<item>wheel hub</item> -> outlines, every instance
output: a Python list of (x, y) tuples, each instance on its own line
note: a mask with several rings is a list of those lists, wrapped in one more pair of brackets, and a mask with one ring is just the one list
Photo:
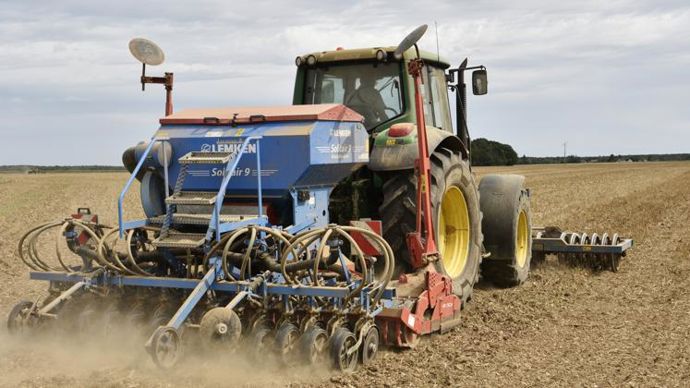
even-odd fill
[(437, 234), (438, 238), (439, 251), (444, 269), (449, 276), (454, 278), (460, 275), (464, 270), (468, 259), (470, 243), (470, 220), (468, 208), (465, 197), (460, 189), (456, 186), (452, 186), (444, 192), (439, 211)]
[(223, 335), (227, 333), (228, 331), (228, 326), (224, 323), (218, 323), (216, 326), (216, 330), (219, 335)]
[(518, 217), (517, 239), (515, 247), (516, 262), (521, 268), (525, 266), (527, 260), (529, 245), (530, 231), (528, 225), (526, 212), (523, 210), (521, 210)]

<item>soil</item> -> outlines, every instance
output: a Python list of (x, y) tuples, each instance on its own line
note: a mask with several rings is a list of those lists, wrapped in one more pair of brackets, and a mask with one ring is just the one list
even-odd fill
[[(614, 164), (526, 166), (475, 169), (478, 175), (497, 172), (525, 174), (532, 194), (533, 225), (556, 225), (566, 229), (590, 233), (614, 232), (635, 238), (635, 246), (622, 262), (619, 273), (599, 272), (566, 266), (549, 257), (543, 265), (533, 269), (526, 284), (512, 289), (498, 289), (484, 282), (479, 285), (459, 327), (446, 334), (424, 338), (415, 350), (384, 350), (372, 365), (360, 368), (352, 375), (337, 374), (329, 370), (281, 369), (237, 355), (207, 360), (188, 360), (173, 372), (159, 372), (142, 352), (141, 340), (133, 341), (124, 329), (118, 341), (102, 342), (98, 337), (17, 339), (9, 337), (4, 328), (0, 331), (0, 386), (53, 387), (105, 386), (118, 387), (162, 386), (444, 386), (690, 386), (690, 232), (690, 163), (622, 163)], [(19, 299), (35, 300), (45, 294), (45, 284), (28, 280), (27, 270), (15, 255), (17, 240), (30, 225), (66, 217), (80, 206), (89, 206), (106, 223), (117, 223), (117, 194), (128, 177), (124, 174), (87, 173), (83, 174), (0, 175), (0, 314), (4, 317)], [(135, 188), (127, 200), (126, 209), (139, 209)], [(135, 219), (137, 210), (127, 214)]]

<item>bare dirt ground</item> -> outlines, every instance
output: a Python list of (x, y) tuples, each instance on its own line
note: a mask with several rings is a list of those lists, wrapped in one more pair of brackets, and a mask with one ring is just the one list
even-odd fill
[[(568, 267), (551, 258), (543, 265), (534, 269), (525, 285), (514, 289), (497, 289), (485, 284), (480, 285), (471, 304), (465, 309), (463, 324), (450, 333), (426, 338), (415, 351), (382, 351), (374, 364), (360, 369), (353, 375), (339, 375), (324, 371), (275, 369), (269, 366), (248, 364), (237, 357), (215, 360), (189, 360), (176, 371), (161, 373), (143, 354), (140, 341), (126, 340), (108, 343), (95, 338), (75, 340), (64, 338), (18, 341), (0, 330), (0, 386), (53, 387), (100, 386), (123, 387), (152, 386), (262, 386), (266, 385), (417, 386), (690, 386), (690, 163), (647, 163), (551, 166), (528, 166), (476, 169), (478, 173), (503, 172), (524, 174), (532, 190), (533, 225), (553, 225), (590, 233), (615, 232), (635, 238), (635, 246), (616, 274)], [(0, 313), (4, 318), (16, 301), (41, 297), (45, 284), (27, 281), (27, 271), (14, 254), (18, 238), (31, 225), (64, 217), (80, 206), (89, 206), (107, 223), (116, 223), (116, 197), (127, 175), (89, 174), (0, 175)], [(128, 198), (128, 209), (138, 209), (136, 196)]]

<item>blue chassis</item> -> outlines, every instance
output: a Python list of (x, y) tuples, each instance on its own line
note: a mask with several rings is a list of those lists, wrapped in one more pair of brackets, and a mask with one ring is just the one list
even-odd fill
[[(220, 264), (216, 260), (216, 265), (208, 271), (201, 280), (184, 278), (128, 276), (103, 272), (94, 275), (58, 272), (30, 272), (30, 279), (61, 283), (82, 284), (83, 288), (94, 286), (127, 287), (159, 288), (188, 290), (193, 290), (166, 326), (180, 329), (197, 304), (209, 290), (236, 295), (226, 308), (233, 308), (246, 297), (250, 295), (265, 296), (272, 295), (281, 296), (286, 306), (288, 305), (288, 297), (293, 295), (311, 297), (332, 298), (335, 306), (342, 306), (343, 299), (353, 290), (349, 287), (327, 286), (316, 286), (280, 284), (263, 281), (253, 291), (251, 285), (252, 281), (217, 281), (221, 274)], [(373, 309), (370, 303), (369, 289), (365, 288), (361, 292), (359, 296), (362, 305), (369, 316), (374, 317), (380, 313), (383, 307), (379, 305)], [(389, 304), (396, 297), (395, 288), (386, 288), (382, 296), (383, 304)], [(354, 288), (359, 284), (354, 283), (350, 286)]]
[[(332, 306), (343, 307), (345, 298), (360, 285), (360, 281), (349, 282), (350, 274), (343, 262), (349, 285), (345, 286), (312, 286), (301, 284), (272, 283), (266, 280), (270, 273), (252, 278), (248, 281), (224, 281), (220, 261), (217, 257), (211, 259), (211, 267), (201, 279), (160, 277), (128, 276), (105, 271), (88, 274), (53, 272), (30, 272), (30, 279), (72, 284), (58, 300), (63, 301), (77, 291), (95, 286), (110, 287), (133, 287), (192, 290), (165, 327), (179, 330), (200, 300), (210, 291), (229, 294), (233, 299), (224, 307), (232, 309), (249, 296), (266, 297), (270, 295), (280, 297), (286, 310), (290, 308), (289, 296), (305, 296), (309, 304), (316, 307), (315, 298), (329, 298)], [(221, 234), (249, 225), (267, 226), (268, 222), (262, 208), (263, 189), (261, 160), (259, 144), (263, 136), (259, 133), (249, 136), (223, 136), (241, 144), (237, 153), (229, 160), (224, 169), (223, 179), (220, 183), (206, 236), (207, 242), (220, 240)], [(242, 158), (246, 153), (250, 142), (254, 142), (256, 149), (255, 161), (257, 174), (256, 187), (258, 217), (237, 222), (221, 223), (219, 215), (229, 183)], [(301, 221), (286, 230), (293, 233), (312, 227), (325, 226), (328, 221), (328, 195), (331, 189), (330, 185), (313, 185), (307, 189), (315, 199), (316, 205), (298, 202), (295, 188), (289, 190), (294, 200), (295, 219)], [(170, 141), (169, 137), (155, 135), (145, 149), (118, 199), (119, 235), (122, 239), (127, 230), (144, 226), (150, 223), (146, 220), (124, 221), (124, 198), (156, 143)], [(386, 288), (382, 295), (382, 304), (372, 307), (369, 287), (364, 289), (358, 294), (359, 304), (368, 316), (375, 317), (386, 307), (392, 306), (396, 293), (394, 288)], [(164, 162), (163, 167), (165, 195), (169, 196), (169, 174), (168, 163)], [(56, 301), (41, 310), (46, 314), (60, 302)], [(162, 150), (163, 160), (167, 160), (166, 149), (163, 145)], [(273, 273), (271, 277), (282, 278), (281, 274)], [(151, 344), (154, 334), (147, 343), (147, 347)]]

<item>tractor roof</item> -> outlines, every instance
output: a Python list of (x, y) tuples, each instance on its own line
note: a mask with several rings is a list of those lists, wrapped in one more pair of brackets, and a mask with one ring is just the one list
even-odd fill
[(227, 125), (232, 123), (237, 124), (247, 124), (265, 122), (288, 121), (314, 121), (318, 120), (359, 122), (363, 120), (361, 115), (343, 105), (335, 104), (317, 104), (315, 105), (299, 105), (264, 107), (233, 107), (205, 109), (189, 109), (180, 111), (160, 119), (160, 124), (188, 124)]
[[(304, 62), (311, 55), (315, 56), (317, 63), (328, 62), (338, 62), (364, 60), (375, 60), (377, 51), (382, 50), (392, 55), (396, 48), (394, 45), (387, 47), (378, 47), (347, 49), (341, 49), (309, 53), (302, 56), (301, 57)], [(434, 62), (445, 68), (450, 66), (448, 61), (434, 53), (422, 50), (420, 50), (420, 55), (425, 61)], [(415, 57), (416, 53), (413, 47), (404, 53), (404, 58), (409, 59)]]

